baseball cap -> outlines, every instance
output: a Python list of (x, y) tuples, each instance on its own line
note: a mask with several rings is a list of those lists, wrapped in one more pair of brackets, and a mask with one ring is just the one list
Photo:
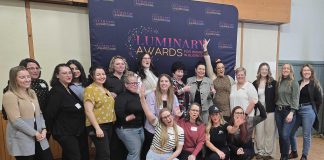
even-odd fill
[(210, 106), (208, 110), (210, 115), (215, 113), (219, 113), (220, 111), (217, 107), (216, 105), (211, 105), (213, 106)]

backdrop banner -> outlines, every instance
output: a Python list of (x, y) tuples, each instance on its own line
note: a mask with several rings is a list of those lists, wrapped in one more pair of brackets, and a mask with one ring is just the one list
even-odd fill
[(197, 61), (203, 60), (203, 51), (202, 46), (204, 38), (211, 39), (208, 48), (214, 66), (216, 58), (220, 58), (226, 66), (227, 74), (234, 75), (234, 68), (236, 60), (237, 27), (238, 23), (238, 14), (237, 10), (234, 6), (185, 0), (89, 0), (89, 11), (90, 35), (91, 51), (91, 59), (92, 65), (99, 65), (107, 67), (111, 58), (116, 55), (120, 55), (126, 58), (131, 70), (135, 70), (137, 62), (137, 53), (148, 52), (153, 56), (153, 63), (160, 73), (170, 73), (171, 64), (176, 61), (182, 61), (186, 65), (188, 77), (194, 75), (194, 67)]

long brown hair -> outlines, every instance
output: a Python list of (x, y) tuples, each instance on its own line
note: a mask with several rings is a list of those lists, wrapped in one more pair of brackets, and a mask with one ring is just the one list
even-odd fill
[[(248, 141), (248, 137), (247, 122), (244, 123), (239, 126), (240, 132), (240, 140), (244, 143), (246, 143)], [(244, 111), (243, 108), (241, 106), (237, 106), (233, 108), (231, 114), (231, 116), (229, 124), (232, 126), (234, 126), (234, 114), (237, 109), (242, 109), (244, 113)], [(232, 140), (234, 139), (234, 135), (232, 134), (230, 135)]]
[[(171, 114), (170, 110), (166, 109), (168, 108), (164, 108), (160, 110), (159, 115), (159, 122), (161, 126), (161, 131), (160, 136), (161, 134), (161, 140), (160, 144), (161, 146), (165, 146), (167, 144), (168, 140), (168, 134), (167, 127), (162, 120), (162, 113), (167, 111), (168, 112)], [(173, 126), (172, 126), (174, 131), (175, 137), (175, 143), (177, 147), (178, 144), (178, 138), (179, 140), (178, 131), (177, 125), (173, 119)]]
[(269, 64), (265, 62), (264, 62), (259, 65), (256, 78), (257, 78), (256, 81), (257, 86), (259, 86), (261, 77), (261, 68), (264, 66), (266, 66), (268, 70), (268, 73), (266, 77), (266, 85), (270, 85), (271, 83), (274, 79), (273, 79)]
[(160, 81), (162, 77), (166, 77), (169, 80), (170, 84), (170, 85), (167, 92), (167, 107), (170, 111), (171, 112), (172, 112), (174, 100), (174, 90), (172, 84), (171, 77), (169, 75), (165, 74), (161, 74), (158, 79), (157, 86), (155, 91), (155, 95), (156, 103), (157, 107), (159, 107), (163, 105), (162, 95), (162, 91), (160, 87)]

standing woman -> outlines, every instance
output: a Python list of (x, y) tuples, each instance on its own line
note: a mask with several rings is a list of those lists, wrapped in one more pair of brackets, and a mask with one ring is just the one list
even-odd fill
[(52, 156), (46, 136), (46, 128), (44, 119), (38, 103), (37, 97), (34, 91), (30, 88), (31, 82), (31, 77), (28, 71), (22, 66), (18, 66), (10, 69), (9, 78), (9, 89), (3, 96), (3, 106), (6, 111), (9, 120), (7, 124), (7, 130), (6, 139), (7, 149), (10, 155), (15, 156), (16, 160), (35, 160), (33, 159), (41, 160), (45, 159), (52, 160)]
[(168, 108), (162, 108), (159, 112), (158, 117), (156, 114), (152, 113), (145, 99), (145, 91), (142, 86), (140, 93), (140, 101), (147, 119), (147, 121), (155, 127), (155, 132), (153, 140), (149, 151), (144, 159), (149, 160), (177, 160), (176, 156), (177, 157), (180, 153), (183, 147), (184, 141), (184, 132), (182, 128), (175, 123), (172, 114)]
[(204, 57), (206, 64), (206, 71), (208, 76), (213, 82), (214, 88), (216, 92), (213, 99), (213, 103), (217, 106), (218, 106), (225, 120), (228, 121), (230, 120), (230, 115), (231, 111), (230, 106), (230, 95), (231, 87), (235, 82), (231, 76), (227, 75), (225, 75), (225, 66), (220, 59), (216, 60), (215, 69), (214, 71), (212, 65), (210, 56), (208, 53), (207, 47), (210, 40), (205, 39), (204, 42), (203, 46), (204, 52)]
[(190, 87), (190, 103), (198, 103), (202, 108), (202, 110), (201, 115), (204, 123), (206, 124), (208, 120), (208, 111), (209, 107), (213, 104), (212, 100), (215, 92), (211, 79), (207, 77), (205, 77), (206, 64), (200, 61), (195, 65), (195, 73), (196, 75), (187, 79), (187, 83)]
[(188, 113), (184, 118), (177, 120), (177, 124), (181, 127), (183, 128), (185, 136), (184, 145), (182, 150), (179, 156), (178, 157), (179, 160), (199, 160), (203, 157), (201, 151), (205, 143), (205, 126), (200, 115), (201, 111), (201, 107), (196, 103), (192, 103), (188, 110)]
[(78, 97), (83, 103), (83, 98), (84, 88), (85, 88), (87, 84), (87, 80), (85, 72), (83, 67), (80, 62), (79, 62), (76, 60), (69, 60), (67, 63), (67, 64), (71, 69), (73, 73), (73, 78), (71, 83), (69, 87)]
[(280, 74), (277, 86), (277, 97), (275, 115), (276, 124), (278, 129), (279, 137), (279, 143), (281, 156), (280, 160), (288, 160), (288, 157), (290, 145), (290, 139), (289, 137), (296, 118), (295, 113), (299, 108), (299, 96), (300, 94), (298, 82), (295, 80), (293, 68), (291, 64), (284, 64), (281, 69), (281, 74)]
[(144, 120), (144, 113), (141, 105), (140, 98), (138, 93), (138, 87), (139, 83), (137, 81), (137, 76), (133, 72), (129, 71), (124, 76), (124, 83), (126, 91), (117, 96), (115, 105), (115, 109), (117, 118), (116, 125), (116, 132), (118, 136), (122, 141), (125, 145), (128, 151), (127, 160), (140, 160), (141, 149), (144, 141), (144, 132), (143, 128)]
[[(176, 96), (175, 96), (173, 88), (171, 84), (171, 79), (169, 75), (165, 74), (161, 74), (159, 77), (157, 87), (155, 91), (148, 94), (146, 97), (147, 104), (151, 112), (157, 117), (159, 117), (160, 110), (164, 108), (168, 109), (173, 116), (177, 113), (175, 112), (179, 110), (179, 104)], [(144, 132), (145, 134), (145, 138), (142, 151), (142, 159), (145, 159), (145, 157), (149, 149), (153, 139), (155, 132), (154, 126), (150, 123), (148, 119), (146, 119), (145, 124), (145, 128)]]
[(244, 112), (247, 116), (252, 117), (254, 116), (254, 107), (255, 105), (258, 101), (258, 94), (255, 88), (252, 83), (248, 82), (246, 79), (246, 69), (242, 67), (238, 67), (235, 71), (237, 81), (238, 82), (231, 87), (230, 100), (230, 106), (232, 111), (235, 106), (240, 106), (242, 107)]
[(145, 87), (145, 95), (148, 95), (148, 93), (152, 92), (156, 89), (158, 80), (157, 76), (158, 76), (157, 72), (155, 68), (152, 63), (152, 56), (148, 53), (141, 53), (139, 54), (138, 55), (137, 73), (139, 76), (139, 80)]
[(296, 113), (296, 121), (290, 135), (291, 147), (291, 151), (289, 158), (298, 158), (297, 150), (296, 133), (301, 124), (303, 131), (303, 147), (301, 160), (307, 160), (308, 153), (311, 145), (311, 138), (312, 128), (319, 130), (319, 122), (317, 117), (317, 113), (319, 110), (319, 108), (323, 102), (323, 95), (321, 86), (318, 80), (316, 79), (313, 67), (309, 64), (304, 64), (301, 68), (300, 74), (302, 78), (299, 82), (300, 90), (299, 109)]
[(276, 86), (277, 82), (273, 79), (271, 72), (270, 67), (268, 63), (261, 63), (259, 66), (257, 73), (257, 78), (253, 83), (254, 87), (257, 89), (258, 95), (259, 100), (264, 107), (265, 105), (265, 107), (267, 114), (267, 119), (256, 126), (256, 133), (255, 131), (256, 137), (256, 149), (257, 159), (274, 159), (270, 156), (273, 155), (274, 150), (276, 129), (274, 114), (275, 108), (275, 102)]
[(62, 148), (62, 160), (88, 160), (88, 148), (87, 137), (85, 131), (85, 117), (83, 103), (77, 96), (69, 87), (72, 80), (73, 76), (72, 72), (69, 66), (65, 64), (60, 64), (55, 67), (50, 83), (51, 87), (46, 110), (47, 119), (49, 127), (54, 139), (59, 143)]
[(185, 111), (183, 112), (186, 113), (188, 108), (189, 95), (188, 93), (190, 90), (190, 86), (186, 85), (185, 84), (182, 80), (185, 71), (185, 67), (183, 63), (179, 61), (174, 62), (171, 67), (172, 79), (172, 83), (174, 90), (179, 102), (179, 106), (181, 111)]
[(89, 79), (92, 83), (89, 86), (85, 88), (84, 94), (84, 98), (85, 112), (87, 117), (86, 122), (88, 133), (96, 148), (96, 160), (110, 160), (110, 149), (109, 144), (111, 140), (112, 128), (113, 123), (116, 121), (116, 117), (114, 107), (115, 101), (112, 95), (103, 85), (106, 80), (106, 75), (104, 69), (101, 67), (96, 66), (92, 66), (89, 71), (90, 77), (89, 75)]

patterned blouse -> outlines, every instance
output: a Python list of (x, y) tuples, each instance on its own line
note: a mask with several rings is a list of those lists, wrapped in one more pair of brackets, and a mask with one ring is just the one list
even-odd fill
[(31, 81), (31, 90), (32, 88), (35, 92), (37, 96), (41, 111), (44, 112), (44, 110), (46, 106), (47, 96), (48, 98), (49, 92), (49, 87), (46, 81), (41, 79), (35, 79)]

